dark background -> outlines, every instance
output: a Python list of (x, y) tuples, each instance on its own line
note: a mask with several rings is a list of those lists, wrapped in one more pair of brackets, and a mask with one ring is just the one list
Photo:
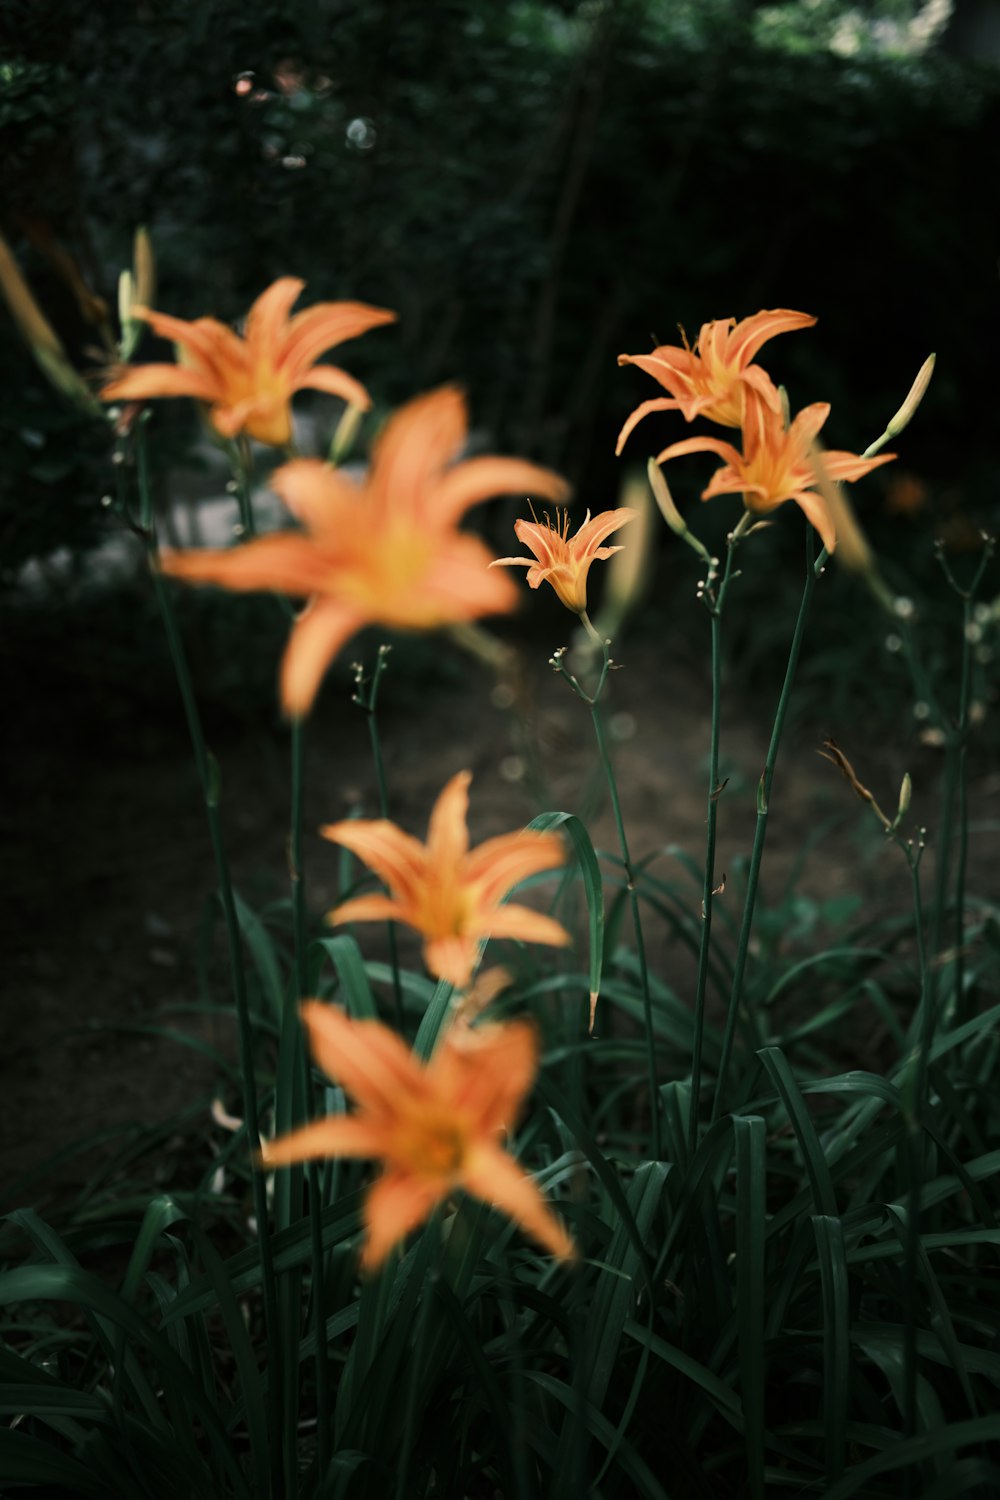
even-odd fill
[[(494, 442), (561, 467), (595, 508), (610, 504), (621, 478), (613, 441), (628, 410), (659, 389), (637, 370), (616, 370), (618, 352), (640, 352), (706, 320), (781, 305), (816, 313), (818, 329), (768, 346), (767, 366), (789, 383), (793, 404), (831, 400), (828, 445), (861, 450), (883, 427), (927, 351), (938, 351), (938, 370), (925, 412), (905, 440), (905, 470), (919, 476), (931, 513), (980, 519), (993, 503), (998, 337), (998, 70), (990, 50), (996, 3), (959, 4), (935, 45), (905, 55), (886, 46), (884, 26), (914, 20), (927, 7), (914, 3), (757, 5), (740, 0), (485, 0), (284, 0), (6, 1), (0, 59), (0, 197), (3, 226), (40, 298), (82, 367), (96, 338), (50, 255), (53, 243), (70, 252), (91, 289), (111, 304), (136, 224), (150, 226), (159, 263), (158, 306), (179, 315), (236, 318), (274, 276), (297, 273), (308, 281), (307, 299), (356, 296), (400, 311), (399, 327), (352, 347), (348, 362), (388, 405), (449, 378), (468, 385), (474, 422)], [(55, 403), (9, 326), (2, 350), (0, 529), (4, 575), (50, 544), (83, 540), (95, 520), (108, 441)], [(625, 450), (639, 461), (678, 432), (678, 418), (651, 418)], [(830, 49), (848, 10), (873, 23), (849, 57)], [(159, 424), (176, 452), (198, 429), (179, 402)], [(867, 485), (865, 504), (876, 510), (889, 477)], [(693, 495), (705, 479), (698, 465), (677, 486)]]

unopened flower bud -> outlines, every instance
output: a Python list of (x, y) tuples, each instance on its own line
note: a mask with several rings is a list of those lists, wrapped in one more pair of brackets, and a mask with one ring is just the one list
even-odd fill
[(937, 355), (932, 352), (923, 363), (902, 405), (888, 424), (886, 430), (886, 439), (891, 439), (900, 433), (911, 421), (926, 392), (934, 370)]
[(141, 226), (135, 232), (133, 244), (133, 259), (132, 276), (135, 304), (149, 308), (155, 300), (155, 261), (150, 236), (145, 227)]
[(92, 413), (100, 410), (82, 378), (72, 365), (60, 340), (37, 304), (5, 240), (0, 235), (0, 288), (13, 319), (39, 365), (52, 385), (80, 407)]
[(672, 531), (683, 540), (707, 562), (712, 562), (707, 548), (690, 531), (677, 508), (660, 466), (651, 458), (647, 465), (647, 473), (653, 494), (663, 518)]
[(896, 815), (893, 826), (897, 828), (908, 811), (910, 806), (912, 794), (912, 782), (908, 771), (903, 777), (900, 788)]
[(134, 299), (134, 283), (131, 271), (125, 269), (120, 273), (118, 285), (118, 313), (120, 326), (124, 332), (131, 319), (131, 309)]
[(650, 576), (651, 555), (649, 543), (653, 520), (653, 512), (648, 490), (638, 475), (632, 474), (625, 478), (619, 495), (620, 507), (634, 514), (634, 522), (628, 536), (628, 543), (615, 551), (608, 562), (604, 595), (600, 614), (594, 622), (600, 636), (617, 636), (622, 624), (644, 595)]
[(331, 444), (330, 453), (330, 461), (335, 465), (339, 464), (352, 449), (364, 414), (363, 408), (355, 404), (349, 404), (341, 416)]
[(907, 426), (912, 419), (927, 390), (935, 365), (936, 355), (932, 353), (925, 361), (917, 375), (902, 405), (892, 418), (881, 436), (866, 449), (862, 456), (866, 458), (872, 456)]

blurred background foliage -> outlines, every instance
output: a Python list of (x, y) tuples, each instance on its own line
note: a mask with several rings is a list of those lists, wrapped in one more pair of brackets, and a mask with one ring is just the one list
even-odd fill
[[(767, 364), (798, 406), (820, 398), (834, 405), (825, 441), (858, 451), (881, 431), (929, 349), (938, 351), (938, 370), (923, 412), (898, 446), (905, 457), (861, 486), (859, 507), (877, 542), (898, 555), (933, 532), (970, 547), (994, 510), (998, 321), (996, 149), (1000, 116), (1000, 17), (995, 0), (805, 0), (765, 5), (739, 0), (339, 0), (6, 0), (0, 41), (0, 223), (48, 314), (82, 369), (92, 360), (94, 306), (66, 270), (65, 251), (88, 289), (111, 306), (136, 224), (149, 225), (158, 256), (158, 307), (179, 315), (237, 319), (271, 278), (296, 273), (308, 281), (307, 299), (358, 297), (399, 310), (399, 326), (352, 346), (344, 361), (389, 405), (443, 380), (462, 380), (482, 440), (559, 466), (593, 508), (612, 504), (624, 474), (613, 447), (623, 417), (659, 388), (615, 357), (674, 340), (679, 322), (694, 337), (702, 320), (787, 305), (817, 314), (818, 329), (768, 346)], [(99, 535), (111, 440), (55, 401), (8, 322), (1, 350), (0, 572), (9, 582), (25, 559)], [(177, 463), (203, 434), (185, 403), (166, 403), (157, 422), (160, 467)], [(625, 450), (636, 463), (682, 432), (676, 416), (647, 420)], [(708, 459), (671, 470), (678, 500), (692, 503), (710, 471)], [(775, 569), (798, 574), (798, 528), (775, 527)], [(138, 358), (159, 357), (148, 337)]]

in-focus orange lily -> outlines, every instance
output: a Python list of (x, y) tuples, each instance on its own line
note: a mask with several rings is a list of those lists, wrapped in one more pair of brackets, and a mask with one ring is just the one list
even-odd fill
[(563, 865), (567, 856), (557, 833), (529, 830), (493, 837), (470, 851), (467, 822), (469, 771), (453, 776), (439, 796), (431, 814), (426, 845), (388, 820), (347, 820), (321, 828), (322, 835), (352, 851), (370, 867), (388, 887), (391, 895), (371, 894), (348, 900), (328, 914), (333, 923), (387, 919), (405, 924), (424, 934), (424, 960), (431, 973), (462, 989), (471, 979), (480, 942), (490, 936), (563, 946), (572, 940), (558, 922), (525, 906), (501, 903), (508, 892), (528, 876)]
[(243, 337), (215, 319), (207, 317), (186, 321), (134, 305), (129, 316), (146, 321), (157, 335), (174, 342), (180, 350), (178, 365), (152, 364), (128, 368), (102, 389), (102, 400), (143, 401), (155, 397), (190, 396), (209, 403), (211, 423), (222, 436), (230, 439), (243, 432), (265, 444), (285, 447), (292, 439), (290, 400), (295, 390), (310, 389), (326, 392), (367, 410), (372, 403), (365, 387), (341, 369), (316, 363), (320, 356), (334, 346), (396, 319), (396, 313), (355, 301), (321, 303), (289, 317), (290, 311), (305, 285), (294, 277), (281, 277), (256, 299), (248, 314)]
[(537, 1071), (537, 1036), (532, 1023), (523, 1021), (479, 1027), (451, 1026), (426, 1065), (420, 1063), (393, 1030), (374, 1020), (353, 1020), (331, 1005), (307, 1000), (301, 1010), (314, 1062), (358, 1102), (358, 1113), (320, 1119), (262, 1147), (262, 1164), (268, 1168), (329, 1156), (383, 1159), (385, 1169), (368, 1193), (363, 1211), (367, 1234), (361, 1260), (365, 1269), (377, 1269), (392, 1248), (458, 1188), (501, 1209), (555, 1256), (566, 1261), (576, 1256), (573, 1241), (546, 1203), (534, 1182), (498, 1143), (499, 1133), (512, 1126)]
[(460, 391), (447, 387), (412, 401), (391, 418), (373, 449), (371, 468), (361, 483), (317, 460), (296, 460), (279, 468), (270, 483), (307, 530), (268, 535), (232, 549), (163, 553), (163, 571), (192, 582), (208, 582), (239, 591), (270, 590), (314, 599), (294, 624), (282, 666), (281, 691), (285, 711), (296, 717), (309, 711), (326, 668), (344, 643), (367, 623), (420, 631), (515, 609), (518, 594), (506, 578), (487, 572), (491, 554), (482, 542), (455, 529), (468, 507), (496, 494), (529, 491), (557, 500), (566, 497), (567, 484), (553, 472), (514, 458), (484, 457), (453, 463), (466, 435), (466, 408)]
[(579, 615), (587, 610), (587, 575), (593, 561), (606, 559), (621, 550), (621, 546), (602, 546), (603, 539), (635, 518), (638, 511), (624, 507), (601, 513), (591, 519), (589, 510), (583, 523), (574, 536), (569, 537), (569, 513), (563, 511), (554, 524), (548, 517), (542, 522), (520, 519), (515, 522), (515, 532), (519, 540), (532, 551), (535, 560), (519, 557), (497, 559), (490, 566), (523, 566), (528, 567), (527, 584), (536, 590), (543, 581), (549, 581), (563, 605)]
[(671, 393), (670, 397), (647, 400), (632, 412), (620, 432), (615, 451), (619, 454), (632, 430), (647, 415), (656, 411), (679, 410), (688, 421), (700, 414), (723, 426), (741, 427), (743, 399), (747, 389), (754, 389), (775, 412), (780, 412), (780, 395), (765, 370), (751, 362), (763, 344), (778, 334), (815, 325), (816, 317), (786, 309), (764, 310), (737, 323), (733, 318), (712, 321), (703, 325), (694, 346), (660, 346), (648, 355), (619, 355), (618, 365), (633, 364), (650, 374)]
[[(811, 451), (816, 436), (829, 416), (829, 403), (815, 403), (801, 410), (786, 430), (782, 418), (753, 390), (746, 400), (742, 455), (731, 443), (708, 437), (693, 437), (668, 446), (657, 457), (657, 464), (685, 454), (702, 451), (713, 452), (726, 460), (726, 466), (716, 471), (702, 495), (703, 501), (725, 493), (742, 493), (748, 511), (766, 514), (790, 499), (796, 502), (820, 535), (825, 548), (832, 553), (838, 540), (835, 525), (825, 499), (813, 489), (818, 482)], [(891, 453), (867, 459), (846, 451), (822, 451), (822, 467), (831, 480), (854, 481), (896, 457)]]

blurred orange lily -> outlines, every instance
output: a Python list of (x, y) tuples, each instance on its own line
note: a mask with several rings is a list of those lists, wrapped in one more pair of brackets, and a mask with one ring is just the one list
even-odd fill
[[(713, 452), (726, 460), (726, 466), (716, 471), (702, 495), (703, 501), (724, 493), (742, 493), (748, 510), (766, 514), (790, 499), (796, 502), (819, 533), (826, 550), (833, 553), (837, 540), (836, 528), (827, 503), (813, 488), (818, 481), (810, 449), (830, 413), (829, 403), (815, 403), (801, 410), (786, 430), (781, 415), (774, 412), (755, 391), (748, 394), (745, 411), (743, 455), (729, 442), (707, 437), (695, 437), (670, 445), (657, 456), (657, 464), (687, 453), (703, 451)], [(822, 464), (826, 475), (833, 480), (854, 481), (896, 457), (893, 453), (866, 459), (846, 451), (822, 451)]]
[(557, 833), (528, 830), (494, 837), (470, 851), (467, 822), (469, 771), (454, 775), (438, 797), (430, 818), (426, 845), (387, 820), (345, 820), (319, 830), (327, 838), (352, 851), (370, 867), (388, 887), (391, 895), (371, 894), (349, 900), (328, 913), (332, 923), (389, 919), (403, 923), (424, 934), (424, 960), (431, 973), (463, 989), (472, 977), (480, 941), (490, 936), (563, 946), (571, 942), (570, 936), (556, 920), (521, 905), (501, 904), (506, 894), (528, 876), (563, 865), (567, 856)]
[(399, 1241), (457, 1188), (500, 1208), (556, 1257), (567, 1261), (576, 1255), (574, 1243), (531, 1179), (496, 1140), (502, 1129), (511, 1127), (536, 1074), (538, 1046), (535, 1029), (529, 1021), (448, 1029), (427, 1065), (421, 1064), (393, 1030), (374, 1020), (353, 1020), (336, 1008), (314, 1000), (303, 1003), (301, 1012), (315, 1063), (357, 1101), (359, 1112), (320, 1119), (262, 1147), (261, 1162), (267, 1168), (328, 1156), (383, 1158), (384, 1170), (367, 1195), (363, 1212), (367, 1233), (361, 1260), (365, 1269), (375, 1270)]
[(528, 568), (526, 579), (530, 588), (537, 589), (542, 581), (549, 581), (564, 606), (581, 615), (587, 608), (586, 582), (592, 561), (605, 560), (621, 550), (621, 546), (601, 546), (604, 538), (635, 518), (638, 511), (624, 507), (601, 513), (591, 519), (589, 509), (584, 522), (573, 537), (569, 537), (569, 515), (564, 511), (554, 524), (547, 516), (544, 522), (520, 520), (515, 521), (515, 532), (519, 540), (532, 551), (535, 560), (519, 557), (496, 559), (490, 566), (524, 566)]
[(363, 626), (375, 622), (394, 628), (423, 631), (514, 609), (518, 597), (507, 579), (488, 573), (491, 554), (479, 539), (460, 533), (455, 527), (468, 507), (493, 495), (529, 490), (553, 499), (565, 498), (566, 483), (551, 471), (517, 459), (483, 457), (452, 463), (466, 435), (466, 408), (460, 391), (447, 387), (410, 402), (390, 419), (373, 450), (371, 467), (361, 484), (318, 460), (297, 460), (278, 468), (270, 483), (307, 530), (272, 534), (231, 549), (164, 553), (163, 571), (191, 582), (210, 582), (238, 591), (273, 590), (295, 596), (315, 596), (293, 627), (282, 666), (281, 691), (285, 711), (296, 717), (309, 711), (325, 671), (343, 644)]
[(254, 303), (247, 317), (244, 337), (211, 317), (186, 321), (134, 305), (129, 316), (146, 321), (157, 335), (173, 341), (180, 349), (178, 365), (152, 364), (125, 369), (100, 392), (104, 401), (143, 401), (155, 397), (190, 396), (209, 403), (212, 426), (226, 439), (243, 432), (262, 443), (285, 447), (292, 439), (290, 402), (295, 390), (318, 389), (366, 410), (372, 405), (365, 387), (341, 369), (315, 363), (327, 349), (396, 319), (396, 313), (357, 302), (320, 303), (291, 317), (289, 312), (305, 286), (299, 278), (283, 277), (274, 282)]
[(628, 437), (639, 421), (654, 411), (679, 410), (689, 422), (699, 414), (723, 426), (741, 427), (744, 393), (753, 388), (776, 413), (781, 410), (778, 392), (764, 369), (751, 361), (764, 343), (780, 333), (813, 326), (817, 318), (787, 309), (764, 310), (738, 323), (732, 318), (704, 323), (692, 350), (684, 338), (684, 347), (660, 346), (648, 355), (619, 355), (618, 365), (633, 364), (646, 371), (671, 393), (670, 398), (657, 398), (642, 403), (626, 420), (615, 447), (619, 455)]

